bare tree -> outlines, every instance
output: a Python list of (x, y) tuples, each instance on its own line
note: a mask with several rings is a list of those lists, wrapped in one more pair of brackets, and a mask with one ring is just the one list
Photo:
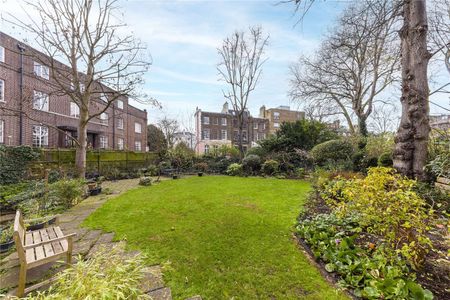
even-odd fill
[(179, 129), (179, 125), (177, 120), (168, 118), (169, 117), (165, 116), (163, 118), (159, 120), (157, 124), (158, 126), (164, 134), (165, 138), (166, 138), (167, 144), (168, 149), (172, 149), (174, 145), (174, 142), (175, 134)]
[(49, 84), (53, 94), (68, 96), (78, 107), (80, 112), (76, 149), (76, 164), (78, 175), (84, 178), (86, 166), (87, 134), (87, 126), (90, 121), (99, 117), (120, 98), (131, 97), (144, 103), (156, 104), (156, 101), (138, 92), (138, 86), (143, 83), (143, 76), (150, 64), (148, 59), (144, 57), (145, 46), (131, 35), (122, 35), (118, 32), (125, 32), (125, 25), (115, 17), (119, 13), (118, 0), (70, 0), (66, 1), (52, 0), (41, 0), (37, 1), (25, 1), (27, 9), (35, 11), (39, 19), (34, 19), (29, 15), (29, 20), (20, 20), (11, 15), (11, 22), (35, 36), (37, 44), (44, 55), (37, 53), (29, 53), (37, 62), (50, 68), (50, 79)]
[(221, 60), (217, 67), (221, 80), (225, 81), (229, 87), (227, 91), (223, 91), (224, 97), (229, 100), (237, 117), (238, 133), (238, 143), (241, 159), (244, 153), (243, 146), (243, 132), (245, 120), (248, 116), (247, 104), (250, 93), (255, 89), (262, 72), (262, 66), (267, 59), (263, 58), (265, 49), (268, 44), (269, 35), (264, 35), (261, 27), (251, 27), (249, 30), (249, 39), (244, 32), (236, 31), (231, 36), (224, 39), (222, 46), (218, 50)]
[(375, 102), (382, 92), (396, 79), (399, 55), (393, 34), (394, 20), (394, 11), (390, 0), (385, 0), (376, 2), (365, 0), (349, 6), (343, 13), (334, 29), (322, 43), (321, 48), (314, 57), (302, 57), (298, 64), (291, 67), (293, 78), (291, 82), (292, 89), (290, 93), (292, 100), (303, 101), (337, 110), (346, 118), (351, 134), (356, 132), (352, 117), (353, 113), (358, 121), (358, 131), (362, 136), (367, 136), (367, 119), (372, 112)]
[(396, 112), (397, 108), (394, 104), (390, 103), (386, 103), (381, 105), (375, 106), (373, 112), (370, 117), (368, 124), (372, 131), (377, 134), (383, 134), (389, 132), (394, 132), (397, 127), (398, 129), (399, 116)]

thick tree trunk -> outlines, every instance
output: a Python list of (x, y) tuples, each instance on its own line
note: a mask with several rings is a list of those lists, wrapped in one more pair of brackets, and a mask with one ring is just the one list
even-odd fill
[(359, 117), (358, 118), (358, 130), (361, 136), (366, 137), (368, 136), (367, 121), (367, 117), (363, 116)]
[(76, 149), (75, 163), (77, 174), (79, 178), (85, 178), (86, 168), (87, 141), (87, 124), (85, 120), (87, 119), (87, 112), (80, 112), (80, 120), (78, 128), (78, 141), (79, 143)]
[(427, 70), (430, 54), (427, 49), (427, 31), (428, 29), (426, 11), (426, 0), (404, 0), (403, 9), (404, 24), (400, 31), (401, 43), (402, 89), (401, 104), (402, 102), (402, 115), (400, 125), (395, 139), (394, 166), (398, 171), (407, 176), (421, 180), (425, 180), (425, 176), (424, 167), (426, 163), (427, 155), (428, 138), (430, 129), (428, 116), (429, 110), (428, 98), (429, 90), (428, 85)]

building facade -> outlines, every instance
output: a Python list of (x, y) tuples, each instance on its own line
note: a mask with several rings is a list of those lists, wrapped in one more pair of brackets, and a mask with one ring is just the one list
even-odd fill
[(439, 115), (429, 116), (430, 122), (430, 127), (434, 129), (443, 130), (450, 130), (450, 115), (449, 115), (441, 114), (443, 115)]
[(189, 147), (190, 149), (195, 150), (196, 138), (194, 133), (187, 131), (181, 131), (179, 132), (175, 132), (174, 137), (174, 146), (179, 145), (177, 144), (183, 143)]
[[(233, 145), (237, 146), (239, 142), (239, 133), (237, 117), (235, 111), (229, 108), (228, 104), (226, 101), (221, 112), (207, 112), (197, 109), (195, 114), (196, 142), (195, 151), (199, 154), (207, 154), (215, 148), (225, 145), (231, 146)], [(244, 151), (256, 145), (256, 142), (267, 137), (269, 130), (269, 123), (268, 119), (252, 117), (248, 111), (244, 116), (244, 128), (242, 132), (242, 138)]]
[[(45, 59), (44, 55), (38, 51), (1, 32), (0, 33), (0, 143), (13, 146), (22, 145), (28, 145), (37, 147), (62, 148), (74, 147), (74, 141), (69, 136), (76, 138), (80, 112), (78, 107), (67, 94), (55, 92), (56, 80), (52, 75), (51, 69), (42, 63)], [(145, 151), (147, 144), (147, 112), (130, 105), (128, 97), (119, 97), (108, 109), (97, 118), (91, 120), (88, 124), (88, 147), (96, 149), (107, 149)], [(95, 113), (103, 110), (106, 105), (108, 96), (105, 92), (92, 99), (90, 110)], [(107, 90), (111, 95), (115, 92), (105, 86), (101, 86), (102, 91)], [(59, 68), (69, 68), (62, 64), (58, 64)], [(36, 57), (42, 58), (37, 62)]]
[(279, 106), (276, 108), (271, 108), (267, 109), (263, 105), (260, 109), (259, 118), (269, 119), (269, 133), (274, 134), (280, 127), (283, 122), (293, 122), (305, 119), (305, 112), (291, 110), (289, 106)]

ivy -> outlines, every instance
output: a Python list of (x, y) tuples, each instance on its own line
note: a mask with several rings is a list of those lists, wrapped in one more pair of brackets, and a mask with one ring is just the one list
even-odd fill
[(32, 148), (28, 146), (20, 146), (16, 147), (4, 146), (0, 146), (0, 185), (10, 184), (14, 184), (19, 182), (24, 179), (30, 162), (39, 158), (40, 154), (39, 149)]

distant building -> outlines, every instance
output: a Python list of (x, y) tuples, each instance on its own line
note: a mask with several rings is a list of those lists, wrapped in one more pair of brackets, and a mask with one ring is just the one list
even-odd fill
[(430, 127), (434, 129), (445, 130), (450, 130), (450, 115), (446, 115), (442, 114), (441, 115), (429, 116), (430, 123)]
[(275, 108), (270, 108), (268, 109), (263, 105), (260, 109), (259, 117), (269, 120), (269, 133), (274, 134), (280, 127), (283, 122), (294, 122), (299, 120), (303, 120), (305, 117), (305, 113), (300, 111), (291, 110), (289, 106), (279, 106)]
[[(238, 145), (239, 137), (238, 122), (235, 110), (229, 109), (229, 103), (225, 102), (221, 112), (207, 112), (197, 109), (195, 115), (196, 137), (196, 142), (195, 149), (197, 154), (205, 154), (223, 145)], [(269, 130), (269, 120), (264, 118), (258, 118), (252, 117), (248, 111), (244, 115), (244, 129), (242, 133), (242, 138), (244, 151), (256, 145), (256, 142), (267, 137)]]
[(195, 134), (187, 131), (183, 131), (179, 132), (176, 132), (174, 135), (174, 146), (175, 146), (180, 143), (183, 143), (187, 145), (190, 149), (195, 150), (195, 146), (196, 142)]

